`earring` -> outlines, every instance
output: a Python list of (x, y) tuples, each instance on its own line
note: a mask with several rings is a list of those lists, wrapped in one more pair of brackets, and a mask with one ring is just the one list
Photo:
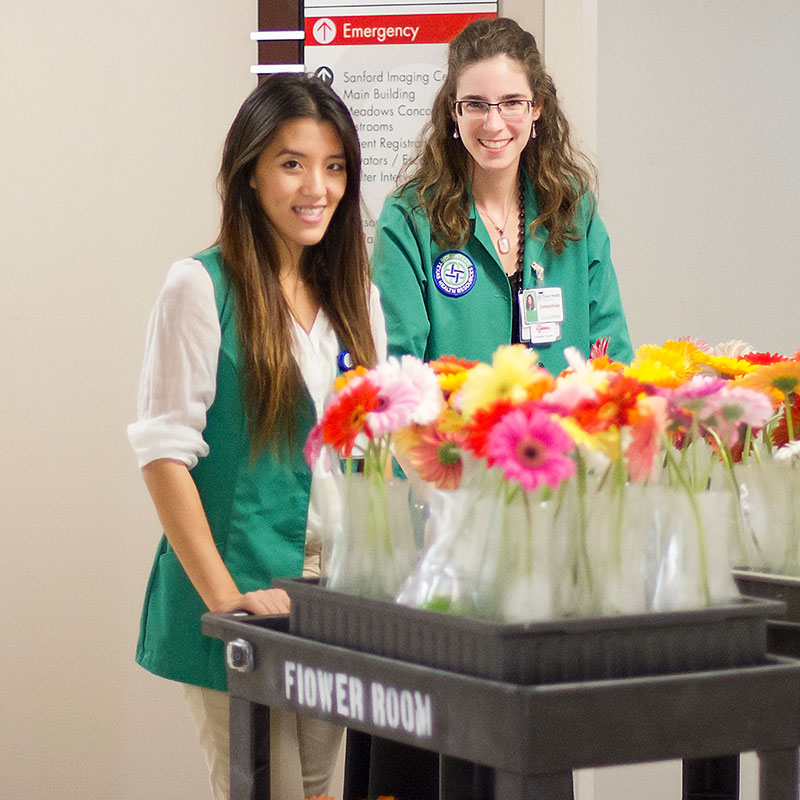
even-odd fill
[(531, 139), (535, 139), (536, 135), (535, 122), (532, 123), (531, 134)]
[(453, 138), (457, 140), (461, 137), (459, 137), (459, 132), (457, 127), (455, 127), (453, 133)]

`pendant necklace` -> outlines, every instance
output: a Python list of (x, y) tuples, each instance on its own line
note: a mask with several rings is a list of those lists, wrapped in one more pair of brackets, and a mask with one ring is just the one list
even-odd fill
[(511, 248), (510, 241), (504, 234), (511, 208), (510, 205), (502, 227), (497, 225), (484, 208), (483, 212), (496, 229), (499, 237), (496, 239), (496, 243), (499, 253), (505, 255), (509, 253)]

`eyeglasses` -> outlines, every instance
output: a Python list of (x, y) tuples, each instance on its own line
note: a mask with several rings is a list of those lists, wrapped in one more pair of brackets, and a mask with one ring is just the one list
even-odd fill
[(490, 108), (495, 107), (502, 118), (508, 120), (523, 119), (535, 104), (533, 100), (521, 99), (512, 99), (496, 103), (474, 100), (458, 100), (453, 103), (458, 115), (476, 119), (486, 117), (489, 113)]

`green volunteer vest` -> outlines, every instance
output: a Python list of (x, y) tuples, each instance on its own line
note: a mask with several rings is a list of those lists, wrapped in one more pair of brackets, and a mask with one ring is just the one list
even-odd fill
[[(217, 246), (195, 256), (205, 267), (213, 281), (221, 334), (215, 399), (208, 412), (204, 438), (211, 450), (192, 471), (217, 547), (241, 592), (269, 587), (273, 578), (301, 575), (303, 562), (311, 476), (301, 448), (315, 420), (313, 405), (307, 393), (297, 409), (297, 445), (277, 458), (267, 450), (255, 462), (251, 461), (247, 421), (240, 388), (245, 377), (240, 372), (240, 352), (235, 315), (235, 295)], [(207, 610), (166, 539), (162, 535), (146, 591), (136, 658), (140, 665), (159, 676), (224, 691), (227, 687), (222, 641), (202, 635), (201, 616)]]

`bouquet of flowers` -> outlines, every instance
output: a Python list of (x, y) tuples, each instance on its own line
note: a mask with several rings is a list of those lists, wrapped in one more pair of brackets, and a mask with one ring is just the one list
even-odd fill
[[(344, 460), (344, 475), (369, 487), (362, 496), (349, 487), (344, 493), (347, 533), (342, 532), (348, 570), (364, 556), (361, 574), (379, 575), (385, 597), (392, 586), (399, 602), (486, 618), (510, 621), (697, 607), (728, 600), (737, 593), (729, 568), (735, 564), (800, 572), (800, 468), (797, 464), (800, 447), (800, 359), (758, 353), (739, 342), (712, 347), (689, 339), (639, 347), (629, 366), (609, 359), (599, 341), (586, 361), (574, 348), (565, 350), (569, 367), (554, 378), (538, 366), (536, 352), (520, 344), (500, 347), (489, 365), (445, 356), (426, 364), (409, 358), (345, 375), (308, 445), (311, 450), (326, 445)], [(388, 495), (398, 484), (386, 476), (391, 452), (428, 508), (421, 560), (404, 556), (392, 531), (409, 499), (390, 507)], [(342, 580), (338, 564), (331, 563), (331, 584), (378, 596), (357, 580)], [(352, 463), (355, 451), (364, 458), (364, 475), (355, 475)], [(383, 559), (393, 564), (387, 578)]]
[(328, 586), (342, 591), (379, 598), (393, 598), (402, 581), (414, 566), (418, 556), (411, 510), (408, 482), (391, 477), (390, 444), (392, 434), (412, 424), (424, 424), (437, 416), (443, 403), (443, 396), (433, 370), (418, 359), (406, 355), (403, 359), (391, 358), (370, 371), (360, 367), (346, 373), (338, 379), (331, 397), (320, 420), (310, 433), (305, 450), (307, 462), (314, 465), (324, 448), (332, 470), (339, 482), (342, 501), (342, 525), (333, 530), (330, 537), (330, 557), (326, 560)]

